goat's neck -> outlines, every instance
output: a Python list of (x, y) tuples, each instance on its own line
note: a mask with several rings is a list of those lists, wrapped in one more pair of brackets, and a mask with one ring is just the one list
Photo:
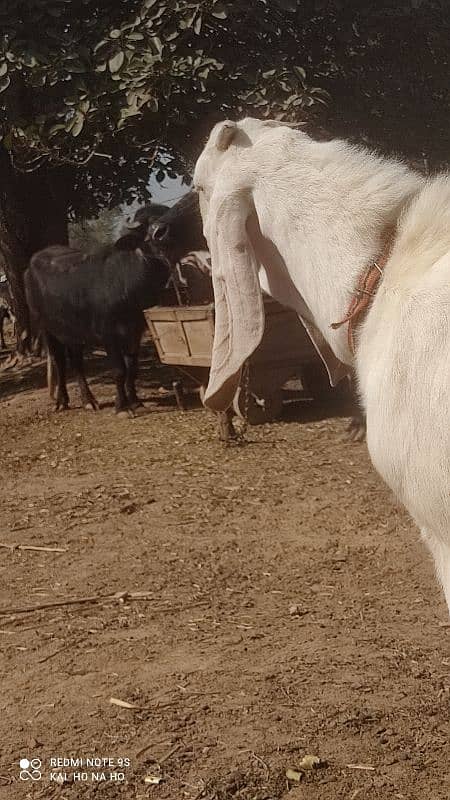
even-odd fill
[(307, 247), (298, 257), (291, 273), (295, 285), (311, 313), (312, 319), (330, 345), (336, 356), (345, 363), (352, 364), (353, 357), (348, 344), (347, 325), (334, 330), (331, 325), (342, 320), (346, 315), (360, 276), (382, 253), (387, 244), (387, 228), (382, 226), (370, 237), (346, 237), (343, 232), (341, 242), (329, 240), (325, 232), (320, 243), (316, 240), (310, 251)]
[[(346, 364), (353, 363), (353, 356), (348, 345), (347, 324), (332, 330), (331, 325), (342, 320), (346, 315), (360, 276), (367, 269), (384, 253), (402, 209), (412, 195), (411, 181), (405, 192), (392, 203), (381, 207), (378, 214), (371, 220), (357, 213), (351, 215), (335, 213), (328, 218), (318, 213), (315, 217), (297, 225), (298, 234), (294, 237), (285, 234), (283, 243), (280, 239), (277, 247), (284, 249), (285, 261), (290, 277), (297, 291), (310, 311), (311, 319), (319, 329), (337, 357)], [(299, 303), (298, 312), (303, 313)]]

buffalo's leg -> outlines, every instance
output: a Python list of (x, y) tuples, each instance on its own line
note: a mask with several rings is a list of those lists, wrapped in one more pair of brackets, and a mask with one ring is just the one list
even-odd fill
[(119, 343), (116, 339), (111, 339), (104, 343), (106, 351), (111, 363), (116, 389), (115, 407), (116, 413), (124, 412), (129, 408), (129, 404), (126, 389), (126, 385), (127, 369), (124, 356)]
[(138, 361), (139, 357), (137, 352), (130, 354), (125, 354), (124, 359), (126, 370), (126, 383), (125, 381), (126, 393), (129, 407), (133, 409), (142, 405), (142, 403), (137, 396), (136, 383), (138, 372)]
[(74, 371), (79, 387), (82, 404), (86, 410), (98, 410), (99, 406), (93, 394), (90, 389), (85, 376), (83, 357), (83, 351), (81, 347), (70, 347), (68, 350), (70, 361)]
[(136, 382), (138, 374), (139, 360), (139, 354), (142, 336), (145, 325), (145, 321), (143, 317), (138, 319), (135, 329), (128, 332), (127, 341), (123, 343), (126, 374), (125, 386), (129, 408), (134, 409), (139, 407), (143, 404), (138, 397), (136, 387)]
[(57, 378), (56, 410), (66, 410), (69, 406), (69, 400), (66, 382), (66, 357), (65, 346), (57, 339), (50, 334), (47, 334), (47, 345), (49, 354), (54, 364)]
[(47, 355), (47, 384), (50, 398), (55, 401), (55, 395), (57, 388), (57, 383), (56, 366), (53, 359), (48, 350)]

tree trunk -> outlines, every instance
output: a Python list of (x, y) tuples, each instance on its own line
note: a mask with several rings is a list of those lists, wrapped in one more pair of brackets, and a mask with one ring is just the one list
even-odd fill
[(49, 170), (44, 167), (32, 173), (23, 173), (15, 170), (8, 152), (0, 146), (0, 255), (11, 291), (13, 311), (16, 317), (17, 351), (22, 354), (29, 353), (32, 347), (33, 331), (31, 331), (29, 314), (25, 296), (23, 275), (34, 252), (50, 244), (64, 244), (68, 242), (67, 199), (68, 174), (64, 168)]

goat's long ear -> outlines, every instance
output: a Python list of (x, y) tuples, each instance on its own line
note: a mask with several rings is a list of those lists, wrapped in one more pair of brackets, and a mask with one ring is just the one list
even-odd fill
[(226, 151), (235, 137), (238, 131), (238, 127), (236, 123), (230, 120), (226, 120), (218, 126), (218, 128), (214, 143), (216, 148), (220, 151)]
[(213, 410), (220, 411), (229, 407), (239, 384), (242, 368), (246, 360), (258, 346), (264, 333), (264, 307), (258, 277), (258, 263), (246, 229), (246, 222), (251, 210), (249, 198), (240, 191), (223, 198), (215, 211), (213, 202), (211, 210), (210, 244), (215, 302), (215, 330), (211, 368), (208, 387), (205, 396), (205, 404)]

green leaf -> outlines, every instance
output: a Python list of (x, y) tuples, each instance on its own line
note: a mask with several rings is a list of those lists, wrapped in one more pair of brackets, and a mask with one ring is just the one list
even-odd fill
[(103, 39), (97, 43), (93, 49), (94, 54), (99, 49), (106, 44), (108, 44), (108, 40), (104, 39)]
[(304, 80), (306, 79), (306, 72), (304, 68), (303, 67), (295, 66), (294, 67), (294, 71), (297, 76)]
[(81, 132), (83, 128), (84, 124), (84, 115), (78, 112), (77, 112), (74, 123), (72, 126), (70, 131), (73, 137), (77, 137)]
[(226, 19), (228, 15), (228, 12), (225, 6), (220, 3), (216, 3), (210, 14), (219, 19)]
[(120, 51), (113, 56), (113, 57), (109, 59), (108, 64), (110, 72), (114, 73), (118, 72), (121, 68), (124, 62), (124, 51)]
[(151, 45), (155, 48), (156, 52), (160, 54), (162, 52), (163, 46), (161, 41), (159, 37), (155, 36), (151, 38)]
[(48, 134), (49, 138), (53, 137), (55, 135), (59, 132), (63, 130), (66, 130), (66, 124), (64, 123), (60, 123), (53, 125), (49, 130)]
[(12, 150), (13, 142), (13, 138), (11, 132), (9, 132), (3, 137), (2, 142), (4, 148), (9, 151)]
[(121, 34), (121, 30), (117, 29), (114, 29), (110, 31), (109, 35), (111, 39), (115, 39), (119, 38)]
[(0, 66), (0, 78), (4, 76), (7, 72), (8, 68), (8, 66), (6, 62), (3, 62)]
[(38, 63), (38, 62), (34, 55), (27, 53), (29, 54), (24, 54), (21, 58), (22, 63), (26, 65), (26, 66), (30, 68), (34, 68)]
[(6, 90), (9, 86), (11, 82), (9, 75), (4, 75), (0, 80), (0, 93)]

